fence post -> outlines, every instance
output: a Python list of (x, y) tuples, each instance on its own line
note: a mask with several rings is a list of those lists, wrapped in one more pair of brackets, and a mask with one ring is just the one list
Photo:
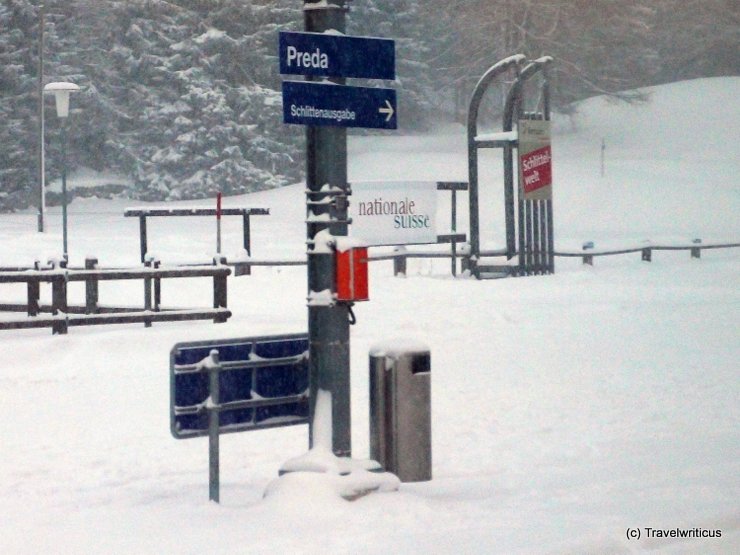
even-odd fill
[[(457, 199), (456, 190), (453, 186), (451, 190), (451, 230), (453, 237), (457, 230)], [(457, 273), (457, 241), (453, 238), (451, 244), (451, 268), (453, 277), (456, 277)]]
[[(144, 311), (151, 311), (152, 307), (152, 280), (149, 276), (144, 279)], [(145, 262), (144, 260), (144, 265), (146, 269), (152, 268), (153, 261), (152, 257), (147, 256)], [(145, 327), (151, 327), (152, 323), (151, 319), (145, 319)]]
[(140, 252), (141, 262), (144, 263), (146, 255), (148, 249), (147, 244), (147, 236), (146, 215), (139, 215), (140, 239)]
[(451, 246), (451, 266), (452, 276), (455, 277), (457, 276), (457, 242), (453, 239)]
[[(214, 275), (213, 279), (214, 293), (214, 308), (227, 308), (227, 274), (224, 274), (218, 275)], [(214, 266), (220, 266), (226, 263), (226, 257), (218, 257), (213, 259)], [(214, 323), (222, 323), (226, 322), (226, 318), (222, 315), (219, 315), (214, 318)]]
[[(28, 282), (28, 295), (29, 299), (28, 316), (34, 316), (41, 314), (40, 296), (40, 288), (41, 278), (33, 283)], [(34, 262), (34, 270), (39, 271), (53, 269), (55, 264), (51, 260), (47, 260), (46, 267), (42, 266), (41, 261), (37, 259)]]
[(40, 294), (40, 280), (29, 280), (27, 283), (27, 290), (28, 304), (27, 308), (28, 316), (35, 316), (39, 314), (40, 310), (39, 302)]
[[(692, 247), (691, 250), (691, 258), (700, 259), (701, 257), (701, 248), (699, 247)], [(698, 238), (692, 241), (693, 244), (697, 245), (701, 244), (702, 240)]]
[(67, 309), (67, 281), (66, 274), (61, 273), (54, 276), (52, 280), (52, 314), (55, 315), (62, 313), (65, 315), (65, 319), (56, 320), (52, 325), (52, 334), (66, 334), (68, 327), (66, 317)]
[(470, 271), (470, 259), (468, 255), (461, 257), (461, 273), (465, 275), (466, 273)]
[[(98, 305), (99, 294), (98, 293), (98, 280), (96, 276), (92, 276), (85, 280), (86, 294), (86, 314), (94, 314), (99, 312)], [(98, 259), (94, 257), (85, 258), (85, 270), (93, 270), (97, 269)]]
[(394, 262), (394, 277), (402, 273), (405, 278), (407, 270), (407, 264), (406, 247), (401, 246), (393, 248), (396, 254), (393, 260)]
[(642, 261), (651, 262), (652, 256), (652, 249), (650, 248), (643, 248), (642, 251)]
[[(159, 312), (161, 303), (161, 277), (154, 277), (154, 304), (153, 308), (155, 312)], [(154, 260), (153, 265), (155, 269), (159, 269), (161, 264), (160, 260)]]
[[(593, 266), (593, 254), (584, 254), (582, 258), (582, 264), (587, 265)], [(582, 247), (583, 251), (590, 250), (594, 248), (594, 243), (591, 241), (589, 241), (584, 243)]]
[[(246, 252), (248, 257), (251, 257), (251, 238), (250, 217), (248, 213), (243, 213), (243, 247)], [(248, 264), (240, 264), (235, 267), (235, 276), (246, 275), (251, 275), (251, 266)]]

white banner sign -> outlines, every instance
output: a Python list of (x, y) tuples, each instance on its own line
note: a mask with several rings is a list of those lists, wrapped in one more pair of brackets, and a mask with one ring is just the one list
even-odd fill
[(352, 193), (350, 200), (350, 216), (352, 220), (350, 227), (350, 236), (363, 241), (368, 246), (422, 244), (437, 242), (436, 216), (437, 210), (437, 182), (385, 182), (355, 182), (351, 183)]

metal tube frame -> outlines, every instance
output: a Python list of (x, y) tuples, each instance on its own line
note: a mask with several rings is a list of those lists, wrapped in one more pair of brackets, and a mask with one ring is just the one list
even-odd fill
[(466, 264), (469, 271), (478, 278), (479, 276), (477, 268), (481, 250), (480, 242), (479, 198), (478, 175), (478, 146), (476, 139), (478, 128), (478, 117), (481, 103), (485, 94), (489, 87), (497, 78), (513, 68), (518, 68), (526, 59), (522, 53), (502, 60), (490, 68), (480, 79), (475, 87), (469, 104), (467, 126), (467, 135), (469, 182), (469, 217), (470, 239), (470, 250)]
[(476, 85), (470, 105), (468, 116), (468, 150), (470, 193), (470, 252), (468, 265), (473, 275), (479, 278), (478, 264), (481, 252), (480, 245), (479, 201), (478, 188), (478, 147), (491, 146), (503, 148), (506, 251), (507, 260), (519, 254), (519, 267), (514, 275), (554, 271), (552, 202), (536, 203), (524, 201), (519, 192), (515, 193), (513, 151), (518, 145), (518, 140), (489, 141), (485, 146), (476, 142), (478, 113), (481, 101), (485, 92), (495, 78), (512, 68), (516, 69), (516, 77), (506, 97), (502, 129), (504, 133), (513, 132), (515, 120), (521, 117), (525, 83), (540, 71), (543, 75), (542, 86), (543, 110), (540, 117), (550, 120), (550, 93), (547, 67), (553, 60), (548, 56), (530, 62), (522, 68), (526, 60), (522, 54), (504, 59), (488, 70)]
[[(552, 208), (551, 201), (544, 201), (544, 206), (538, 201), (524, 201), (521, 191), (517, 191), (518, 201), (518, 234), (516, 230), (517, 225), (513, 216), (514, 196), (513, 171), (505, 166), (505, 171), (512, 171), (505, 175), (506, 220), (507, 250), (511, 258), (518, 250), (519, 256), (519, 267), (517, 275), (530, 275), (543, 272), (546, 265), (548, 273), (554, 271), (552, 240)], [(530, 62), (520, 71), (507, 96), (505, 105), (503, 131), (512, 131), (515, 121), (523, 117), (524, 88), (527, 81), (541, 72), (543, 76), (542, 87), (543, 110), (541, 114), (530, 114), (529, 117), (550, 120), (550, 91), (547, 76), (547, 68), (553, 59), (549, 57), (544, 57)], [(519, 237), (519, 245), (512, 248), (515, 236)]]

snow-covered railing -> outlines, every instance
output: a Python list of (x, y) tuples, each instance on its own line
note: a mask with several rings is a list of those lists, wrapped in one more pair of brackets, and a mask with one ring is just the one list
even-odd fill
[[(556, 250), (552, 252), (553, 257), (581, 258), (584, 264), (593, 265), (594, 257), (611, 256), (640, 253), (643, 261), (652, 262), (652, 251), (690, 251), (692, 258), (700, 259), (702, 250), (730, 248), (740, 247), (740, 243), (728, 243), (702, 244), (701, 239), (694, 239), (690, 244), (680, 245), (673, 245), (647, 244), (640, 246), (595, 251), (593, 241), (584, 242), (581, 251), (570, 251)], [(535, 263), (531, 264), (532, 274), (536, 275), (549, 273), (543, 261), (546, 261), (545, 253), (534, 249), (526, 250), (524, 255)], [(490, 258), (503, 257), (508, 254), (505, 249), (480, 251), (480, 257)], [(495, 266), (501, 275), (523, 275), (517, 272), (517, 267), (508, 265)], [(516, 258), (521, 252), (517, 250), (513, 253)]]
[[(140, 238), (140, 255), (142, 263), (145, 262), (148, 251), (147, 217), (190, 217), (195, 216), (206, 217), (241, 216), (243, 221), (243, 249), (251, 256), (251, 235), (250, 216), (270, 215), (269, 208), (245, 207), (232, 207), (228, 208), (210, 207), (170, 208), (164, 207), (126, 208), (123, 217), (135, 217), (139, 218)], [(240, 271), (245, 275), (249, 274), (249, 266), (243, 265), (235, 275), (240, 275)]]
[[(369, 252), (368, 262), (389, 261), (394, 261), (394, 275), (405, 274), (407, 265), (407, 260), (416, 258), (427, 259), (449, 258), (454, 268), (458, 258), (467, 253), (467, 248), (457, 243), (465, 241), (465, 234), (452, 234), (448, 235), (440, 235), (440, 244), (451, 244), (449, 251), (417, 251), (409, 250), (405, 247), (395, 247), (393, 251), (377, 253)], [(246, 260), (231, 261), (225, 263), (238, 269), (241, 265), (252, 267), (275, 267), (302, 266), (307, 264), (306, 259), (254, 259), (250, 258)]]
[[(581, 257), (584, 264), (593, 265), (593, 258), (597, 256), (610, 256), (635, 253), (641, 253), (642, 261), (652, 262), (652, 251), (690, 251), (692, 258), (701, 258), (701, 251), (706, 250), (732, 248), (740, 247), (740, 243), (728, 243), (702, 244), (701, 239), (694, 239), (692, 243), (687, 245), (650, 245), (618, 249), (594, 251), (592, 242), (585, 243), (582, 252), (555, 251), (551, 254), (556, 257)], [(445, 252), (418, 252), (410, 251), (403, 247), (396, 247), (392, 253), (372, 254), (368, 257), (370, 261), (392, 260), (394, 264), (394, 275), (406, 274), (406, 263), (408, 259), (417, 258), (433, 259), (438, 258), (454, 258), (455, 253)], [(505, 249), (480, 251), (480, 257), (503, 257), (507, 254)], [(500, 266), (500, 272), (509, 275), (516, 275), (516, 266)], [(525, 254), (536, 260), (545, 260), (544, 253), (530, 251)], [(533, 269), (535, 274), (543, 274), (548, 273), (543, 265), (540, 269), (535, 265)], [(460, 254), (466, 254), (466, 245)], [(463, 271), (468, 270), (463, 264)], [(514, 252), (515, 257), (520, 253)]]
[[(144, 323), (148, 328), (153, 322), (213, 319), (215, 323), (225, 322), (232, 314), (227, 308), (227, 276), (231, 274), (231, 269), (222, 264), (223, 260), (214, 260), (214, 265), (188, 268), (177, 267), (161, 268), (157, 260), (147, 259), (144, 268), (112, 269), (99, 269), (96, 258), (87, 258), (84, 269), (75, 269), (53, 262), (46, 266), (36, 263), (33, 269), (14, 271), (0, 271), (0, 283), (27, 283), (27, 304), (11, 303), (0, 304), (0, 311), (26, 312), (29, 318), (0, 321), (0, 330), (51, 327), (54, 334), (66, 334), (68, 326), (134, 323)], [(160, 306), (162, 278), (213, 277), (214, 302), (213, 308), (184, 309), (164, 308)], [(98, 301), (98, 287), (100, 281), (124, 280), (139, 280), (144, 281), (144, 307), (111, 307), (101, 306)], [(71, 282), (84, 282), (86, 291), (86, 306), (69, 306), (66, 285)], [(52, 288), (52, 305), (40, 304), (40, 283), (50, 283)], [(46, 311), (52, 316), (40, 316)]]
[(582, 258), (583, 264), (592, 265), (594, 257), (609, 256), (628, 254), (641, 253), (642, 260), (648, 262), (652, 261), (652, 251), (690, 251), (691, 257), (697, 259), (701, 257), (701, 251), (714, 249), (735, 248), (740, 247), (740, 243), (730, 243), (702, 244), (701, 239), (694, 239), (690, 245), (653, 245), (606, 250), (595, 251), (594, 243), (590, 241), (584, 243), (581, 252), (554, 251), (554, 256), (559, 257), (567, 257)]

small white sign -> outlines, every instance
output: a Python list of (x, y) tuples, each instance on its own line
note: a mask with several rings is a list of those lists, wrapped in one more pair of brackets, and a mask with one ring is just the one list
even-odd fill
[(437, 182), (423, 181), (404, 182), (380, 181), (378, 182), (353, 182), (350, 200), (350, 216), (352, 220), (350, 227), (350, 236), (362, 240), (369, 246), (392, 245), (424, 244), (437, 242), (436, 216), (437, 210)]

